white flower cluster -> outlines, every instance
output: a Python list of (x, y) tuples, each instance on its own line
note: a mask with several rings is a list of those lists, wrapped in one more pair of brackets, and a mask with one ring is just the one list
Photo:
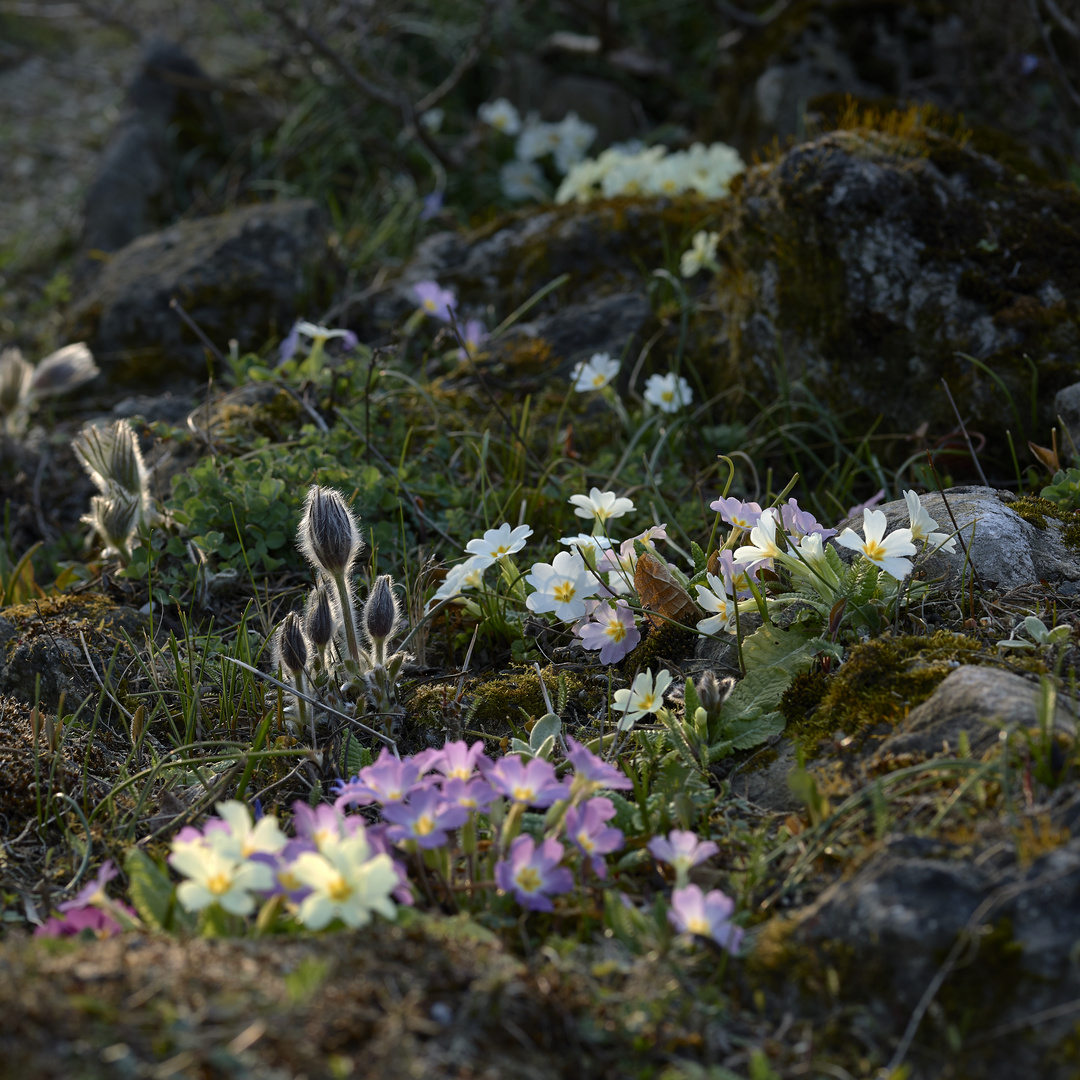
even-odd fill
[(572, 201), (586, 202), (599, 197), (610, 198), (622, 195), (671, 196), (694, 192), (709, 200), (727, 196), (733, 178), (745, 171), (745, 164), (736, 150), (723, 142), (707, 146), (696, 142), (688, 150), (669, 153), (663, 145), (646, 148), (613, 146), (594, 159), (583, 160), (571, 169), (556, 194), (556, 202), (562, 204)]
[(530, 199), (547, 199), (548, 193), (540, 161), (550, 155), (559, 174), (564, 175), (584, 160), (585, 154), (596, 138), (597, 129), (572, 111), (557, 123), (542, 122), (536, 113), (529, 113), (523, 120), (515, 107), (503, 97), (480, 107), (478, 114), (480, 120), (509, 137), (516, 137), (515, 159), (502, 166), (500, 176), (503, 192), (509, 198), (517, 200)]

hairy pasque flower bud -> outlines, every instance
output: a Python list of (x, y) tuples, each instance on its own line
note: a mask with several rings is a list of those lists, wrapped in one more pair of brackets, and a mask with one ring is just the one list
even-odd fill
[(325, 649), (333, 638), (334, 626), (334, 618), (328, 591), (324, 583), (320, 581), (310, 592), (306, 606), (304, 623), (307, 637), (319, 652)]
[(696, 687), (699, 702), (710, 717), (717, 715), (723, 702), (730, 693), (734, 682), (730, 679), (720, 680), (713, 671), (705, 671)]
[(393, 579), (391, 575), (381, 575), (377, 579), (370, 593), (364, 609), (364, 627), (367, 637), (378, 646), (393, 634), (399, 618), (398, 603), (392, 587)]
[(343, 497), (335, 490), (314, 485), (309, 490), (302, 519), (299, 528), (299, 545), (306, 558), (318, 569), (334, 577), (347, 574), (362, 546), (356, 522)]
[(279, 640), (280, 658), (283, 665), (290, 673), (295, 674), (303, 671), (307, 663), (308, 655), (307, 643), (304, 637), (300, 615), (295, 612), (290, 612), (281, 625)]

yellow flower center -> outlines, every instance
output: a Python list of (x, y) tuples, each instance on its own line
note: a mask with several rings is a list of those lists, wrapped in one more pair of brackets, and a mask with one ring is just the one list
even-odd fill
[(278, 881), (282, 888), (288, 891), (296, 891), (301, 887), (301, 883), (289, 869), (278, 872)]
[(657, 708), (658, 704), (655, 693), (648, 693), (642, 695), (639, 700), (638, 708), (645, 712), (652, 712)]
[(576, 838), (578, 843), (587, 854), (592, 854), (595, 844), (592, 838), (588, 833), (583, 830), (578, 833)]
[(206, 882), (206, 887), (209, 892), (215, 896), (220, 896), (228, 892), (232, 885), (232, 880), (230, 876), (224, 872), (220, 872), (209, 876)]
[(553, 594), (556, 602), (563, 603), (567, 603), (571, 602), (576, 592), (576, 588), (575, 584), (569, 581), (565, 581), (556, 585), (553, 590)]
[(315, 831), (312, 838), (317, 848), (321, 850), (325, 844), (333, 838), (334, 834), (334, 830), (328, 829), (320, 829)]
[(416, 822), (414, 826), (414, 833), (418, 836), (425, 836), (429, 835), (435, 831), (436, 825), (435, 820), (426, 815), (422, 815)]
[(608, 624), (604, 632), (613, 642), (618, 643), (622, 641), (626, 636), (627, 630), (624, 624), (619, 621), (615, 621)]
[(593, 376), (592, 381), (592, 385), (597, 388), (601, 388), (605, 382), (605, 376), (598, 373)]
[(703, 936), (709, 936), (710, 930), (710, 926), (707, 920), (702, 917), (695, 917), (686, 920), (686, 924), (688, 932)]
[(512, 797), (515, 802), (527, 803), (532, 801), (535, 793), (533, 788), (522, 786), (516, 786), (513, 790)]
[(498, 557), (510, 553), (510, 544), (500, 545), (496, 550), (494, 554)]
[(423, 301), (423, 308), (429, 312), (435, 312), (437, 308), (436, 302), (432, 298), (428, 298)]
[(887, 550), (885, 546), (878, 541), (868, 540), (863, 546), (863, 551), (867, 558), (871, 560), (879, 560), (885, 558), (887, 554)]
[(531, 867), (524, 867), (515, 877), (515, 881), (521, 890), (528, 893), (538, 891), (541, 885), (541, 879), (539, 874), (535, 868)]
[(336, 902), (341, 902), (349, 898), (352, 894), (353, 890), (344, 877), (339, 874), (327, 885), (327, 892), (330, 899)]

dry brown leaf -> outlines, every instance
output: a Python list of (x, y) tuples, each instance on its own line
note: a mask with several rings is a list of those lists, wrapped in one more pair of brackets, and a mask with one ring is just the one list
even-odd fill
[(689, 594), (673, 576), (664, 562), (646, 552), (639, 557), (635, 570), (635, 589), (650, 621), (654, 626), (659, 627), (667, 620), (686, 623), (701, 616), (700, 610)]

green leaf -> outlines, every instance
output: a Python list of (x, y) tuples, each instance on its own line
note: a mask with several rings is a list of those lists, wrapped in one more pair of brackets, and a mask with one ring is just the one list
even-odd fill
[(137, 848), (131, 848), (125, 857), (124, 868), (129, 880), (129, 896), (142, 921), (154, 929), (168, 931), (194, 929), (194, 919), (176, 903), (175, 889), (168, 877), (146, 853)]
[(799, 628), (786, 629), (766, 624), (743, 641), (743, 657), (748, 672), (756, 668), (777, 667), (794, 674), (806, 669), (815, 650), (811, 651), (808, 647), (811, 643), (817, 644), (817, 636), (810, 632)]
[(695, 575), (703, 573), (706, 569), (708, 560), (706, 554), (697, 543), (692, 541), (691, 544), (691, 553), (694, 563)]
[(529, 747), (534, 754), (539, 754), (539, 748), (549, 739), (554, 739), (561, 732), (562, 722), (559, 716), (553, 713), (549, 713), (542, 716), (533, 727), (529, 739)]
[(745, 750), (764, 743), (773, 736), (783, 733), (786, 723), (782, 714), (773, 710), (753, 720), (740, 722), (733, 725), (729, 732), (732, 747), (737, 750)]

